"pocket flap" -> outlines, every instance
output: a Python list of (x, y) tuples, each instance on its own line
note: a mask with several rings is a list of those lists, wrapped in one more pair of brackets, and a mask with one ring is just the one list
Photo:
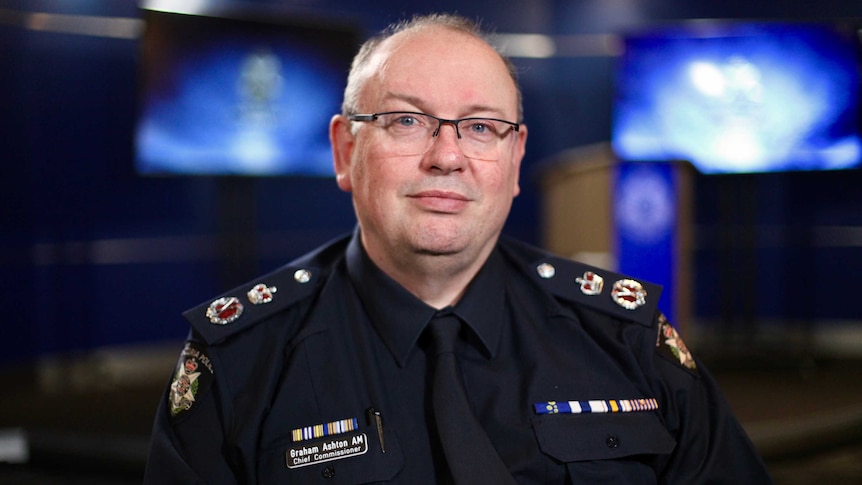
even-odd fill
[(533, 427), (541, 450), (546, 454), (562, 462), (566, 462), (611, 459), (628, 456), (646, 454), (656, 455), (670, 453), (677, 444), (654, 413), (553, 414), (533, 417)]

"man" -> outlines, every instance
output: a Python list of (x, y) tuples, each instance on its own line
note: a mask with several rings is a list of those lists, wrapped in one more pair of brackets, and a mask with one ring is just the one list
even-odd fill
[(193, 329), (156, 419), (146, 481), (150, 483), (662, 483), (769, 483), (763, 465), (711, 379), (656, 309), (659, 291), (655, 286), (555, 257), (499, 235), (514, 197), (519, 193), (519, 170), (527, 136), (514, 69), (464, 18), (434, 14), (399, 25), (364, 45), (350, 70), (342, 114), (332, 118), (330, 133), (339, 188), (351, 192), (359, 225), (355, 233), (185, 314)]

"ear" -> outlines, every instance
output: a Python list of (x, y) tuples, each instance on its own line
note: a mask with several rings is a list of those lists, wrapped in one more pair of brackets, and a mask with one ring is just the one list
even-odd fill
[(513, 180), (513, 197), (518, 196), (520, 192), (519, 179), (521, 162), (526, 152), (527, 126), (523, 124), (521, 124), (518, 132), (515, 132), (516, 136), (515, 145), (513, 148), (513, 156), (512, 160), (514, 173)]
[(329, 130), (329, 134), (333, 157), (334, 168), (337, 183), (340, 189), (346, 192), (350, 192), (352, 188), (351, 174), (350, 170), (355, 138), (351, 130), (351, 122), (343, 115), (334, 115), (331, 120)]

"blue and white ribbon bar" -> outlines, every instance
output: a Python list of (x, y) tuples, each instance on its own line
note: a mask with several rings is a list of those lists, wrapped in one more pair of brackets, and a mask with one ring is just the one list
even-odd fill
[(644, 399), (610, 400), (561, 401), (553, 401), (534, 403), (534, 406), (536, 414), (557, 414), (608, 413), (650, 411), (658, 409), (658, 401), (654, 398), (646, 398)]
[(350, 432), (358, 429), (358, 423), (357, 418), (352, 418), (348, 419), (344, 419), (327, 423), (314, 425), (292, 430), (292, 436), (293, 442), (297, 442)]

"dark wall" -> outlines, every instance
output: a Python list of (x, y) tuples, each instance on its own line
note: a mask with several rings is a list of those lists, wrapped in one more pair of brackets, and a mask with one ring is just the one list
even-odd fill
[[(0, 363), (52, 353), (83, 350), (103, 345), (182, 338), (188, 329), (178, 315), (183, 309), (285, 262), (320, 243), (352, 229), (354, 220), (349, 198), (330, 179), (292, 179), (141, 178), (133, 172), (132, 137), (136, 105), (138, 41), (28, 30), (19, 21), (24, 12), (139, 17), (134, 0), (106, 0), (84, 2), (10, 1), (0, 4), (0, 146), (5, 178), (0, 207), (0, 284), (5, 305)], [(789, 319), (862, 319), (862, 310), (835, 288), (850, 281), (862, 261), (862, 251), (852, 239), (852, 227), (862, 225), (862, 202), (854, 194), (861, 172), (698, 178), (696, 219), (699, 230), (696, 259), (698, 317), (762, 316)], [(365, 4), (343, 0), (321, 0), (313, 2), (251, 2), (285, 14), (340, 18), (370, 33), (405, 15), (432, 10), (451, 10), (482, 19), (500, 31), (563, 34), (611, 32), (656, 20), (717, 17), (794, 18), (862, 17), (862, 4), (850, 0), (821, 2), (634, 1), (436, 2), (418, 8), (387, 0)], [(531, 177), (540, 161), (564, 149), (609, 139), (613, 58), (598, 56), (519, 61), (530, 133), (522, 193), (505, 231), (534, 243), (540, 242), (539, 195)]]

